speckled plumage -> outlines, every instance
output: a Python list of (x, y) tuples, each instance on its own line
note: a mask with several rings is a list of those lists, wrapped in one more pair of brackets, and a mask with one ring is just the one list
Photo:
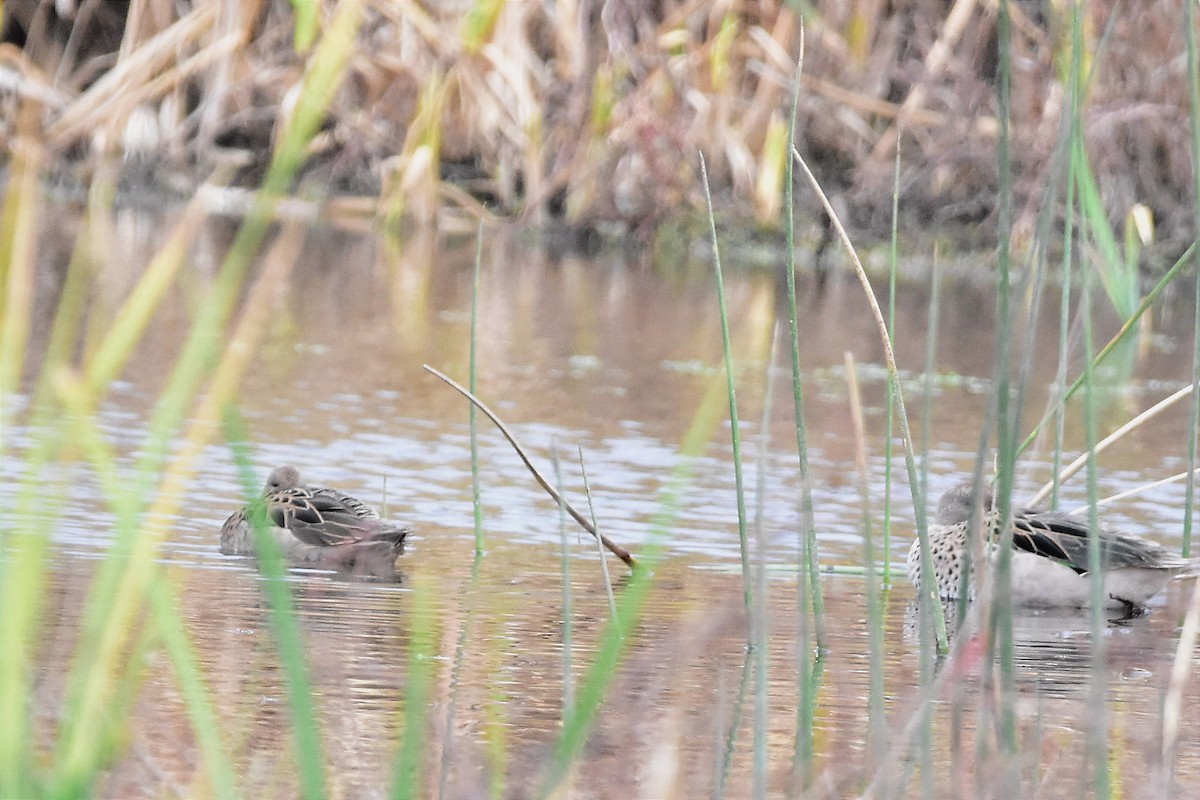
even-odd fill
[[(1042, 606), (1087, 606), (1090, 600), (1088, 526), (1084, 520), (1059, 512), (1020, 508), (1013, 511), (1013, 599), (1016, 604)], [(1195, 573), (1200, 565), (1196, 560), (1179, 557), (1154, 542), (1102, 528), (1099, 532), (1106, 607), (1140, 608), (1176, 576)], [(975, 501), (972, 485), (961, 485), (943, 495), (928, 535), (939, 597), (948, 601), (960, 596), (969, 521)], [(984, 505), (984, 533), (989, 560), (994, 557), (999, 537), (999, 521), (989, 498)], [(914, 585), (920, 587), (922, 561), (918, 539), (910, 547), (907, 563), (908, 573)]]
[[(262, 503), (268, 529), (286, 557), (293, 561), (344, 568), (357, 569), (369, 562), (379, 566), (390, 565), (403, 548), (409, 528), (383, 519), (374, 508), (354, 497), (334, 489), (304, 485), (296, 468), (285, 466), (272, 471), (263, 490)], [(246, 506), (232, 514), (221, 527), (220, 552), (229, 555), (255, 555), (254, 531), (250, 521), (254, 506)]]

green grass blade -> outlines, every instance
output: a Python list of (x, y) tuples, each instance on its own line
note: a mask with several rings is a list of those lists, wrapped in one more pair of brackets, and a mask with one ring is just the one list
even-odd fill
[[(1194, 241), (1168, 271), (1159, 280), (1151, 291), (1144, 296), (1133, 314), (1103, 348), (1098, 351), (1090, 364), (1093, 369), (1101, 365), (1110, 354), (1127, 341), (1139, 319), (1152, 307), (1164, 289), (1183, 272), (1184, 267), (1190, 265), (1198, 250)], [(1052, 418), (1056, 407), (1048, 411), (1022, 442), (1017, 451), (1018, 456), (1032, 445), (1043, 428)], [(1083, 379), (1082, 373), (1071, 384), (1062, 395), (1063, 404), (1082, 388)]]
[(886, 715), (884, 691), (883, 610), (878, 583), (877, 564), (872, 518), (865, 421), (856, 364), (851, 351), (844, 354), (851, 417), (855, 442), (855, 459), (861, 510), (860, 528), (862, 539), (862, 554), (867, 612), (868, 660), (868, 706), (866, 743), (868, 752), (876, 761), (884, 754), (886, 745)]
[[(1058, 363), (1055, 381), (1055, 403), (1047, 413), (1053, 413), (1055, 421), (1054, 448), (1052, 459), (1052, 481), (1051, 508), (1058, 508), (1059, 475), (1061, 471), (1062, 453), (1065, 439), (1067, 388), (1066, 380), (1069, 355), (1070, 317), (1072, 277), (1072, 267), (1075, 189), (1074, 184), (1074, 159), (1067, 159), (1066, 198), (1064, 214), (1063, 254), (1061, 272), (1062, 280), (1059, 316)], [(1032, 440), (1027, 438), (1022, 444), (1022, 451)], [(1044, 418), (1037, 428), (1042, 428), (1046, 420)]]
[(34, 304), (34, 280), (36, 269), (36, 232), (38, 228), (38, 211), (42, 205), (38, 199), (38, 185), (41, 162), (40, 148), (32, 141), (23, 141), (23, 146), (13, 151), (3, 213), (0, 219), (0, 275), (4, 290), (0, 301), (0, 426), (5, 425), (8, 415), (7, 400), (17, 389), (24, 363)]
[[(705, 195), (713, 257), (713, 262), (722, 334), (724, 362), (731, 431), (733, 466), (734, 470), (739, 541), (743, 583), (743, 599), (748, 621), (752, 616), (752, 578), (750, 561), (740, 437), (740, 428), (737, 409), (734, 366), (718, 240), (705, 160), (702, 153), (700, 157), (701, 175)], [(747, 640), (751, 638), (748, 629)]]
[(427, 796), (423, 789), (423, 773), (424, 753), (427, 740), (429, 706), (436, 664), (437, 623), (434, 602), (437, 592), (437, 583), (431, 576), (419, 575), (413, 581), (412, 601), (413, 605), (412, 624), (409, 641), (410, 650), (404, 707), (402, 738), (395, 770), (391, 796), (396, 800), (408, 800)]
[(155, 624), (155, 633), (163, 643), (171, 660), (179, 687), (193, 727), (213, 796), (219, 798), (233, 798), (238, 796), (231, 760), (214, 706), (210, 690), (201, 671), (194, 646), (187, 633), (179, 607), (176, 586), (168, 577), (159, 572), (151, 583), (148, 597)]
[[(884, 587), (891, 587), (891, 544), (892, 522), (891, 512), (892, 498), (892, 469), (894, 442), (895, 412), (895, 388), (890, 380), (886, 388), (886, 406), (884, 447), (883, 550), (885, 554), (882, 579)], [(897, 145), (893, 179), (891, 232), (888, 257), (889, 263), (887, 324), (888, 337), (894, 340), (897, 285), (897, 276), (899, 267), (898, 248), (898, 218), (900, 183), (901, 147)]]
[[(33, 671), (34, 632), (39, 628), (51, 527), (57, 518), (61, 504), (53, 502), (62, 491), (42, 485), (41, 478), (56, 455), (63, 440), (61, 429), (53, 423), (60, 409), (52, 376), (66, 365), (74, 348), (83, 316), (87, 286), (86, 247), (77, 242), (61, 294), (43, 364), (42, 376), (33, 398), (30, 429), (38, 432), (34, 446), (23, 455), (19, 492), (10, 517), (0, 527), (0, 606), (6, 610), (0, 617), (0, 640), (8, 649), (6, 658), (0, 660), (0, 796), (17, 796), (33, 793), (32, 759), (30, 754), (29, 679)], [(41, 521), (38, 529), (21, 531), (12, 526), (12, 519)], [(0, 434), (11, 423), (5, 411), (0, 411)], [(19, 196), (16, 188), (9, 185), (9, 203)], [(10, 259), (18, 255), (10, 249), (5, 257)], [(7, 210), (3, 223), (11, 229)], [(0, 435), (0, 454), (6, 437)]]
[[(169, 577), (160, 572), (155, 574), (148, 596), (155, 635), (165, 646), (175, 672), (177, 682), (194, 729), (212, 790), (216, 797), (227, 798), (237, 796), (229, 754), (224, 745), (210, 691), (204, 680), (195, 651), (179, 608), (175, 586)], [(86, 404), (91, 395), (77, 380), (59, 388), (73, 416), (72, 441), (80, 445), (92, 464), (109, 507), (116, 511), (122, 525), (136, 525), (136, 519), (130, 496), (124, 491), (114, 452), (104, 438)], [(107, 721), (112, 733), (107, 738), (118, 739), (127, 719), (126, 715), (109, 713)], [(138, 676), (129, 674), (139, 672), (143, 659), (131, 658), (126, 661), (125, 676), (121, 683), (139, 682)], [(150, 634), (143, 633), (138, 648), (148, 648)]]
[(726, 789), (733, 762), (743, 718), (746, 696), (755, 659), (754, 648), (748, 647), (745, 651), (739, 679), (738, 689), (734, 698), (732, 711), (721, 751), (721, 763), (717, 775), (717, 782), (712, 796), (714, 800), (722, 800), (726, 794)]
[[(477, 554), (481, 554), (485, 547), (479, 459), (477, 409), (473, 403), (468, 403), (471, 462), (472, 494), (475, 550)], [(470, 323), (469, 388), (472, 394), (477, 396), (478, 312), (481, 267), (483, 247), (483, 220), (481, 219), (477, 227), (475, 256), (473, 264)]]
[[(1185, 27), (1187, 46), (1190, 134), (1190, 146), (1193, 165), (1200, 165), (1200, 58), (1197, 53), (1195, 9), (1193, 3), (1185, 3)], [(1192, 434), (1188, 439), (1188, 477), (1186, 481), (1182, 552), (1186, 557), (1192, 553), (1193, 517), (1196, 495), (1197, 438)], [(1195, 283), (1192, 377), (1193, 394), (1190, 406), (1190, 432), (1200, 431), (1200, 278)], [(1193, 166), (1194, 211), (1195, 233), (1200, 239), (1200, 168)], [(1196, 254), (1195, 261), (1197, 274), (1200, 274), (1200, 254)]]
[(1100, 257), (1094, 262), (1104, 288), (1114, 308), (1123, 320), (1128, 319), (1136, 308), (1138, 297), (1138, 281), (1137, 264), (1126, 263), (1107, 216), (1099, 187), (1087, 157), (1082, 135), (1077, 135), (1071, 150), (1080, 206), (1080, 213), (1089, 220), (1088, 227)]
[(768, 755), (767, 736), (768, 722), (769, 650), (767, 645), (769, 632), (769, 613), (767, 571), (767, 549), (765, 500), (767, 488), (767, 466), (770, 453), (770, 428), (774, 391), (774, 368), (781, 328), (777, 322), (771, 340), (771, 346), (765, 369), (763, 400), (759, 426), (754, 515), (756, 589), (754, 595), (752, 630), (752, 646), (756, 657), (753, 741), (753, 794), (755, 798), (765, 798), (768, 790)]
[[(1012, 768), (1017, 750), (1017, 736), (1015, 714), (1015, 671), (1012, 623), (1011, 566), (1013, 549), (1011, 545), (1011, 500), (1017, 450), (1019, 408), (1009, 374), (1013, 322), (1010, 245), (1012, 234), (1012, 162), (1010, 121), (1011, 107), (1011, 21), (1008, 0), (1001, 0), (999, 7), (998, 80), (999, 129), (998, 154), (1000, 185), (998, 224), (998, 271), (997, 312), (1000, 328), (997, 333), (995, 395), (997, 442), (997, 472), (995, 484), (996, 513), (1001, 521), (1001, 536), (991, 611), (992, 645), (997, 649), (999, 677), (998, 731), (1001, 753), (1005, 758), (1003, 777), (1006, 786), (1017, 785)], [(985, 461), (985, 453), (981, 450), (978, 458)]]
[[(807, 572), (807, 577), (798, 583), (798, 614), (807, 615), (811, 604), (814, 621), (815, 635), (818, 648), (825, 649), (828, 643), (814, 516), (802, 387), (799, 342), (799, 317), (796, 296), (794, 158), (788, 158), (785, 173), (787, 189), (785, 197), (787, 251), (786, 256), (786, 276), (794, 419), (800, 486), (800, 528), (798, 535), (801, 541), (798, 551), (802, 560), (801, 568)], [(789, 144), (794, 154), (804, 53), (804, 27), (801, 19), (800, 38), (800, 52), (793, 77), (791, 110), (789, 120)], [(809, 657), (806, 639), (801, 641), (798, 658), (802, 660), (797, 679), (801, 681), (798, 691), (803, 692), (805, 688), (803, 673)], [(800, 628), (807, 630), (807, 622)]]
[(293, 39), (295, 51), (299, 53), (305, 53), (310, 49), (316, 37), (320, 7), (319, 0), (289, 0), (293, 8), (294, 20), (294, 30)]
[(224, 424), (241, 484), (247, 500), (258, 512), (249, 515), (254, 526), (256, 554), (262, 575), (262, 588), (269, 605), (271, 625), (276, 639), (292, 721), (292, 733), (301, 797), (310, 800), (327, 797), (324, 754), (319, 719), (313, 696), (306, 651), (287, 578), (287, 565), (278, 545), (269, 531), (263, 506), (253, 504), (258, 497), (257, 480), (251, 461), (243, 424), (234, 410), (229, 408), (224, 417)]
[(479, 590), (479, 580), (483, 554), (477, 550), (472, 560), (471, 572), (462, 601), (463, 609), (461, 627), (456, 641), (455, 652), (451, 668), (445, 725), (443, 729), (443, 749), (439, 772), (437, 798), (447, 797), (447, 788), (453, 757), (455, 739), (454, 730), (459, 692), (463, 671), (466, 661), (466, 646), (475, 614), (475, 599)]
[(153, 558), (165, 529), (161, 522), (176, 510), (191, 469), (213, 427), (208, 423), (219, 415), (219, 407), (233, 394), (246, 361), (230, 354), (223, 373), (219, 368), (207, 395), (196, 414), (184, 448), (166, 474), (157, 496), (151, 493), (170, 449), (178, 440), (177, 429), (226, 338), (222, 333), (249, 265), (265, 235), (277, 196), (287, 188), (304, 158), (305, 147), (317, 129), (352, 52), (363, 8), (363, 0), (348, 0), (339, 5), (311, 61), (291, 124), (285, 129), (254, 208), (239, 231), (208, 297), (203, 303), (150, 422), (149, 433), (131, 485), (140, 506), (154, 500), (143, 532), (133, 540), (128, 556), (98, 577), (96, 586), (112, 588), (111, 602), (94, 604), (107, 612), (100, 624), (89, 630), (72, 671), (67, 695), (79, 706), (79, 713), (68, 717), (60, 736), (55, 779), (66, 787), (85, 779), (96, 760), (96, 744), (90, 733), (103, 711), (111, 684), (112, 666), (117, 663), (157, 566)]
[[(1088, 687), (1089, 691), (1087, 744), (1092, 776), (1091, 788), (1094, 796), (1103, 800), (1111, 795), (1108, 755), (1106, 702), (1108, 677), (1104, 656), (1107, 623), (1105, 611), (1104, 576), (1097, 505), (1098, 495), (1096, 460), (1090, 457), (1087, 469), (1087, 484), (1089, 505), (1088, 520), (1088, 559), (1090, 594), (1091, 649)], [(1096, 410), (1094, 372), (1092, 365), (1093, 338), (1090, 272), (1084, 271), (1081, 312), (1084, 326), (1085, 367), (1083, 374), (1083, 403), (1086, 446), (1089, 453), (1094, 453), (1098, 435), (1098, 423)]]
[(556, 447), (552, 451), (552, 463), (559, 495), (558, 509), (559, 513), (560, 559), (562, 602), (562, 681), (563, 689), (562, 706), (564, 715), (572, 707), (574, 682), (572, 664), (573, 620), (569, 540), (567, 532), (567, 513), (562, 498), (563, 484), (561, 466)]

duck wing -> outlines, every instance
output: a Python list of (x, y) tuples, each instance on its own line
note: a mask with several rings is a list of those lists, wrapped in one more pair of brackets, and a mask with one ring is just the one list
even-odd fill
[(329, 488), (315, 488), (311, 491), (314, 497), (328, 498), (334, 503), (339, 504), (358, 519), (380, 519), (380, 515), (376, 509), (359, 499), (338, 490)]
[[(1015, 548), (1052, 559), (1069, 567), (1079, 574), (1086, 574), (1089, 569), (1090, 541), (1086, 522), (1076, 517), (1060, 512), (1028, 510), (1015, 512), (1013, 520), (1014, 532), (1013, 543)], [(1163, 569), (1185, 566), (1186, 562), (1155, 543), (1137, 537), (1101, 529), (1097, 537), (1101, 550), (1100, 564), (1106, 569), (1132, 568)]]
[[(324, 547), (352, 544), (378, 538), (388, 527), (376, 515), (372, 517), (360, 516), (361, 509), (347, 504), (344, 496), (331, 490), (315, 491), (304, 489), (290, 489), (274, 493), (267, 497), (268, 515), (276, 526), (287, 529), (298, 539), (307, 544)], [(358, 506), (366, 506), (359, 501)]]

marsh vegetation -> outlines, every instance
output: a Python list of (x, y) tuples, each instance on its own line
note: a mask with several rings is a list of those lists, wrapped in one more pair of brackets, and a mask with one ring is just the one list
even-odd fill
[[(1047, 614), (1011, 606), (1004, 563), (974, 609), (917, 602), (899, 564), (938, 494), (974, 473), (994, 477), (1001, 513), (1048, 481), (1065, 509), (1195, 468), (1200, 372), (1200, 287), (1193, 269), (1199, 134), (1183, 135), (1198, 107), (1194, 7), (1165, 2), (1107, 7), (913, 3), (884, 16), (882, 4), (655, 4), (640, 15), (628, 3), (145, 3), (5, 3), (0, 125), (5, 174), (0, 242), (0, 796), (733, 797), (1191, 795), (1200, 784), (1195, 583), (1175, 583), (1139, 618), (1114, 620), (1101, 608)], [(268, 546), (255, 561), (217, 553), (221, 521), (259, 492), (268, 470), (286, 463), (414, 525), (395, 580), (356, 580), (289, 564)], [(704, 220), (698, 258), (618, 248), (582, 254), (539, 235), (551, 221), (651, 235), (682, 206)], [(1106, 521), (1191, 552), (1194, 482), (1185, 478), (1104, 508)], [(494, 407), (570, 503), (637, 557), (635, 569), (602, 552), (535, 483), (493, 426), (422, 366), (452, 375)], [(767, 270), (728, 257), (727, 231), (756, 218), (786, 245)], [(945, 256), (917, 228), (972, 225), (988, 252)], [(828, 231), (848, 267), (827, 275), (804, 242), (807, 230)], [(863, 268), (835, 220), (893, 243)], [(1109, 446), (1104, 436), (1174, 392), (1181, 399)], [(1055, 480), (1074, 456), (1085, 456), (1080, 479)], [(1130, 86), (1145, 102), (1113, 111)], [(1173, 54), (1148, 69), (1146, 52)]]

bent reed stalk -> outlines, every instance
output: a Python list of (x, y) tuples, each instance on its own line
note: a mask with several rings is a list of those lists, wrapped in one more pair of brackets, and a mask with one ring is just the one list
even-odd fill
[(590, 534), (598, 539), (611, 552), (632, 568), (636, 567), (636, 562), (631, 554), (597, 529), (592, 522), (574, 507), (539, 471), (513, 433), (493, 411), (481, 400), (451, 378), (435, 368), (426, 364), (423, 368), (461, 394), (490, 419), (514, 448), (519, 457), (538, 483), (556, 502), (561, 504), (576, 522)]
[[(856, 275), (863, 290), (880, 337), (890, 381), (894, 384), (896, 404), (909, 482), (917, 523), (917, 529), (924, 563), (932, 563), (927, 531), (927, 514), (916, 468), (914, 448), (902, 391), (899, 384), (899, 375), (887, 325), (864, 268), (837, 214), (824, 191), (799, 152), (793, 147), (792, 157), (800, 166), (835, 228), (840, 242), (854, 265)], [(921, 593), (928, 599), (934, 616), (938, 652), (947, 652), (948, 642), (944, 615), (936, 596), (936, 589), (931, 580)], [(929, 570), (922, 570), (922, 576), (928, 575)]]

